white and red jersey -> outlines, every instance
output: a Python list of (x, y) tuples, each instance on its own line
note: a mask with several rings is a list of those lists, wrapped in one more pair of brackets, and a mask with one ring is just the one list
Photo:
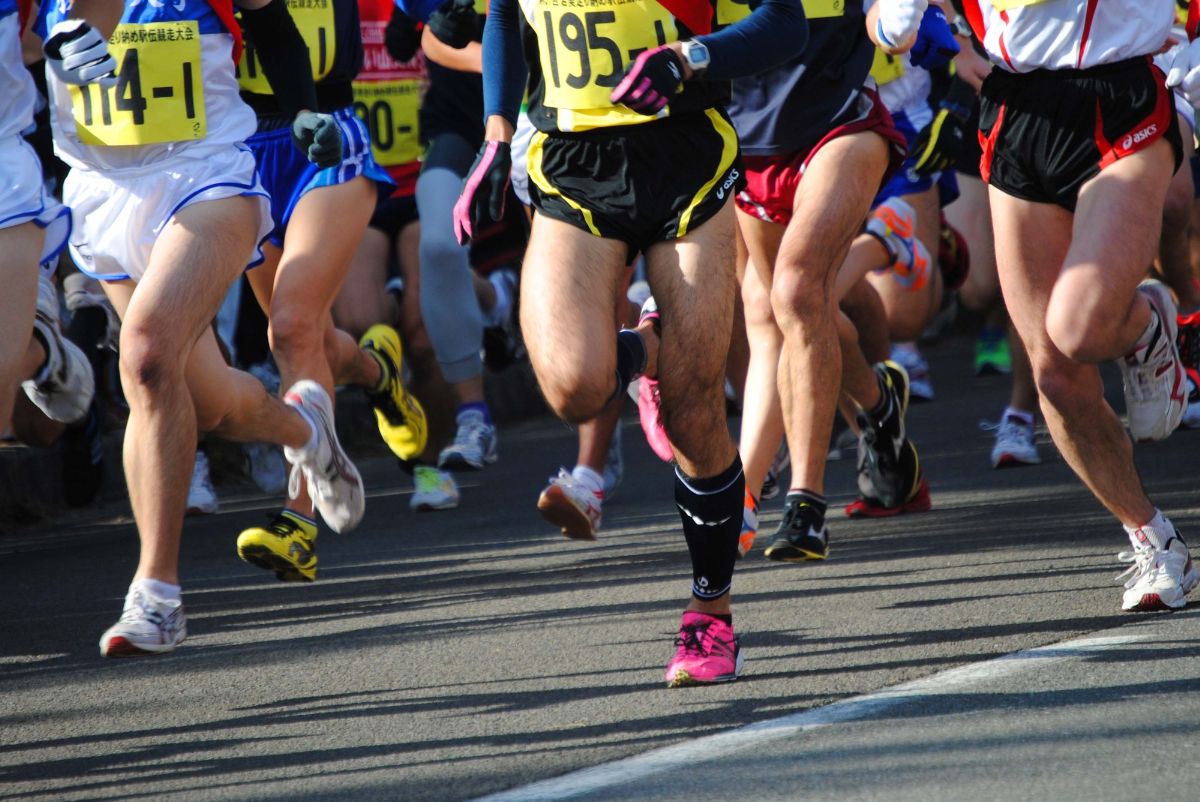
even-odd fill
[[(1176, 3), (1172, 0), (963, 0), (964, 14), (993, 61), (1004, 69), (1020, 73), (1040, 69), (1084, 69), (1157, 52), (1166, 44), (1176, 20)], [(1192, 10), (1189, 16), (1189, 35), (1196, 36), (1197, 0), (1191, 0)]]

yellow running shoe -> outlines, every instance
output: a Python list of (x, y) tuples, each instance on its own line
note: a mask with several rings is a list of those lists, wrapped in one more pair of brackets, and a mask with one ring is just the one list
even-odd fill
[(425, 413), (418, 400), (405, 389), (402, 379), (403, 354), (399, 335), (392, 327), (382, 324), (375, 324), (360, 339), (359, 345), (375, 358), (381, 366), (383, 376), (378, 389), (368, 389), (367, 394), (376, 414), (379, 431), (383, 439), (396, 456), (405, 461), (416, 458), (425, 450), (428, 436), (428, 427)]
[(266, 527), (251, 527), (240, 534), (237, 541), (238, 556), (243, 560), (266, 570), (274, 571), (280, 581), (314, 581), (317, 569), (317, 557), (315, 543), (317, 536), (316, 522), (290, 510), (282, 510)]

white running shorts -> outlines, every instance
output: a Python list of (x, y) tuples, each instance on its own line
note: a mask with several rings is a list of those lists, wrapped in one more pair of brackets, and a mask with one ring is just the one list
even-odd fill
[(53, 273), (59, 255), (71, 232), (71, 212), (46, 192), (40, 161), (32, 147), (18, 134), (0, 140), (0, 229), (32, 222), (45, 230), (46, 236), (40, 260), (44, 273)]
[(76, 225), (70, 241), (71, 255), (82, 272), (102, 281), (138, 280), (145, 274), (156, 239), (176, 212), (194, 203), (244, 195), (258, 197), (260, 221), (256, 243), (246, 255), (247, 268), (263, 260), (260, 246), (273, 228), (268, 197), (258, 179), (255, 161), (249, 150), (241, 145), (210, 153), (204, 158), (182, 157), (144, 167), (100, 174), (89, 170), (73, 169), (64, 183), (64, 199), (74, 212)]

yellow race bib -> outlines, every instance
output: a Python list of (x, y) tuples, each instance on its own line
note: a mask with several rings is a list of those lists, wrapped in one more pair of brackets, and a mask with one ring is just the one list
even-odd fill
[(203, 139), (206, 135), (206, 124), (201, 59), (200, 27), (195, 20), (143, 24), (125, 23), (118, 25), (109, 41), (109, 50), (118, 64), (116, 86), (105, 90), (97, 84), (69, 87), (77, 133), (84, 144), (96, 146), (128, 146)]
[[(807, 19), (831, 18), (844, 16), (845, 10), (845, 0), (803, 0), (802, 4)], [(749, 15), (751, 11), (748, 0), (717, 0), (716, 15), (718, 25), (723, 26), (734, 23)]]
[[(336, 52), (335, 22), (333, 0), (287, 0), (288, 9), (308, 48), (314, 80), (319, 81), (330, 73)], [(251, 41), (247, 40), (237, 67), (238, 84), (243, 90), (258, 94), (273, 94)]]
[(876, 48), (873, 59), (870, 74), (880, 87), (903, 76), (906, 71), (904, 56), (887, 54), (881, 48)]
[[(674, 17), (654, 0), (541, 0), (525, 8), (528, 22), (537, 35), (545, 85), (545, 104), (554, 108), (572, 110), (613, 109), (610, 94), (620, 81), (629, 64), (642, 52), (678, 40)], [(634, 114), (622, 107), (621, 113), (626, 116)]]
[(1005, 11), (1017, 8), (1041, 4), (1051, 0), (990, 0), (993, 7), (1000, 11)]
[(354, 108), (370, 132), (374, 157), (377, 163), (385, 167), (407, 164), (417, 161), (421, 155), (418, 131), (418, 115), (423, 81), (419, 79), (401, 79), (364, 82), (354, 81), (353, 86), (355, 99)]

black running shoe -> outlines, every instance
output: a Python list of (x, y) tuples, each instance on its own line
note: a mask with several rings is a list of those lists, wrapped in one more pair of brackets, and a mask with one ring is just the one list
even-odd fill
[(96, 497), (102, 484), (104, 473), (104, 459), (102, 435), (97, 407), (94, 400), (82, 421), (66, 426), (61, 439), (61, 468), (64, 499), (69, 507), (82, 507), (92, 502)]
[(876, 500), (885, 507), (893, 507), (903, 502), (914, 485), (911, 463), (903, 458), (906, 441), (905, 420), (909, 399), (909, 380), (904, 368), (889, 359), (875, 366), (875, 371), (880, 378), (883, 391), (889, 399), (885, 414), (878, 420), (862, 411), (857, 417), (860, 433), (857, 452), (858, 486), (862, 497)]
[(825, 559), (829, 551), (829, 535), (822, 516), (811, 504), (801, 500), (789, 502), (785, 509), (783, 519), (770, 545), (766, 548), (764, 553), (767, 558), (777, 561), (800, 562)]

